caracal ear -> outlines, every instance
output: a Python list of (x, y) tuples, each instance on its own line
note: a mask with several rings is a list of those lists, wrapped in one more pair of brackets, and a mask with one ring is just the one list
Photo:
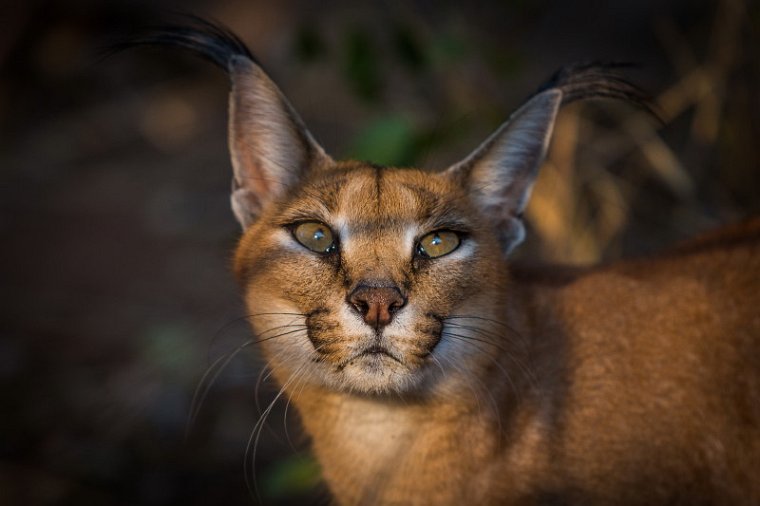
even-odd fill
[(229, 102), (229, 144), (234, 172), (231, 198), (233, 212), (244, 229), (253, 223), (267, 205), (281, 195), (307, 172), (333, 161), (315, 141), (285, 97), (262, 69), (242, 40), (224, 26), (193, 16), (183, 16), (184, 23), (150, 30), (112, 45), (111, 53), (139, 46), (168, 46), (190, 51), (210, 61), (228, 73), (232, 86)]
[(540, 92), (532, 97), (474, 152), (464, 160), (443, 172), (444, 177), (455, 178), (457, 182), (468, 189), (472, 198), (488, 218), (492, 219), (499, 232), (504, 251), (508, 253), (523, 240), (525, 233), (522, 214), (529, 198), (531, 189), (548, 148), (558, 108), (573, 101), (597, 98), (604, 98), (624, 101), (652, 115), (655, 119), (659, 119), (655, 108), (645, 92), (619, 75), (615, 70), (631, 66), (624, 63), (609, 63), (591, 62), (573, 64), (560, 69), (540, 88)]
[(468, 190), (473, 200), (487, 218), (491, 219), (498, 230), (504, 252), (508, 253), (524, 239), (525, 233), (522, 214), (529, 198), (532, 186), (547, 152), (556, 116), (564, 95), (559, 89), (551, 89), (536, 95), (520, 108), (468, 157), (446, 170), (443, 176), (454, 178)]
[[(253, 55), (239, 38), (223, 26), (191, 16), (187, 25), (174, 25), (151, 31), (113, 45), (111, 53), (137, 46), (167, 45), (192, 51), (227, 71), (231, 79), (229, 141), (234, 174), (231, 200), (234, 213), (244, 228), (253, 223), (266, 206), (292, 186), (307, 172), (332, 163), (331, 159), (316, 142), (288, 101), (255, 61)], [(466, 159), (446, 170), (443, 174), (466, 186), (484, 214), (493, 220), (499, 229), (505, 252), (509, 252), (522, 241), (525, 232), (521, 216), (549, 143), (557, 111), (561, 103), (596, 97), (624, 100), (657, 116), (645, 94), (613, 71), (627, 64), (593, 62), (570, 65), (557, 71), (544, 86), (484, 143)]]
[(243, 228), (249, 226), (258, 216), (264, 207), (292, 186), (308, 171), (331, 162), (330, 158), (311, 136), (298, 115), (278, 88), (258, 65), (245, 56), (233, 56), (229, 62), (229, 72), (232, 85), (229, 100), (229, 144), (234, 175), (231, 199), (233, 212)]

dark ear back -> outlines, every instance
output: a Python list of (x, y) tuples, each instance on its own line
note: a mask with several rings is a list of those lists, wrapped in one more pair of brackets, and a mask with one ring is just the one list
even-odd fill
[(524, 239), (525, 231), (522, 215), (540, 167), (547, 153), (557, 113), (561, 105), (575, 100), (598, 97), (614, 98), (628, 101), (651, 112), (646, 96), (637, 88), (615, 74), (612, 70), (619, 65), (584, 64), (567, 67), (558, 72), (483, 143), (465, 159), (444, 171), (443, 176), (455, 179), (468, 190), (472, 199), (487, 218), (491, 219), (499, 234), (504, 252), (508, 253)]
[(223, 27), (198, 18), (190, 17), (187, 25), (170, 26), (152, 31), (116, 46), (115, 50), (142, 45), (167, 45), (190, 50), (211, 61), (226, 71), (232, 83), (229, 101), (229, 144), (233, 168), (232, 209), (241, 226), (247, 227), (259, 216), (264, 207), (293, 185), (309, 170), (331, 163), (331, 159), (315, 141), (283, 94), (263, 70), (240, 39)]

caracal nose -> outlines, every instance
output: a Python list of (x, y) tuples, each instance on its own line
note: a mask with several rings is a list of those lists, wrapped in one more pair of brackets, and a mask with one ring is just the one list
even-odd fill
[(389, 324), (397, 311), (405, 305), (406, 301), (398, 288), (394, 287), (376, 287), (364, 285), (359, 285), (349, 296), (349, 302), (363, 317), (365, 322), (374, 328), (379, 329)]

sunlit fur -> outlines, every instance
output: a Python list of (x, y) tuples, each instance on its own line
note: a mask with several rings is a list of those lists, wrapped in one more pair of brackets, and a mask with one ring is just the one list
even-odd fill
[[(244, 234), (236, 261), (241, 282), (251, 287), (245, 298), (252, 314), (273, 313), (252, 320), (257, 332), (294, 322), (293, 313), (303, 314), (299, 319), (308, 326), (308, 339), (299, 336), (262, 343), (262, 347), (278, 373), (286, 375), (305, 365), (303, 380), (345, 392), (374, 393), (422, 393), (431, 388), (453, 388), (464, 383), (457, 370), (441, 365), (454, 357), (458, 361), (474, 354), (472, 346), (442, 337), (447, 318), (470, 306), (484, 308), (495, 303), (491, 294), (500, 292), (505, 275), (488, 260), (500, 254), (499, 243), (482, 225), (465, 194), (450, 178), (414, 170), (380, 169), (358, 162), (337, 164), (315, 172), (285, 201), (272, 207)], [(402, 290), (409, 302), (380, 333), (366, 324), (346, 299), (357, 284), (370, 280), (391, 281)], [(327, 224), (337, 236), (338, 248), (334, 255), (320, 255), (298, 244), (289, 229), (290, 224), (313, 219)], [(414, 254), (416, 241), (433, 230), (454, 228), (463, 236), (462, 244), (450, 254), (434, 259), (426, 259)], [(394, 356), (361, 356), (362, 352), (377, 343)], [(495, 318), (486, 311), (482, 316)]]
[[(760, 265), (760, 220), (705, 238), (656, 258), (591, 269), (507, 268), (500, 243), (459, 185), (445, 174), (375, 167), (346, 162), (315, 169), (290, 195), (273, 204), (243, 236), (234, 262), (243, 287), (257, 337), (276, 378), (301, 414), (330, 489), (339, 504), (601, 504), (756, 504), (760, 497), (756, 471), (760, 465), (760, 319), (757, 312)], [(361, 279), (390, 279), (403, 289), (409, 301), (379, 337), (346, 302), (347, 295)], [(297, 244), (286, 225), (306, 219), (328, 224), (339, 237), (339, 257), (323, 257)], [(445, 224), (468, 231), (461, 247), (449, 255), (426, 261), (413, 257), (415, 239)], [(304, 323), (308, 330), (266, 340), (268, 329)], [(376, 340), (397, 357), (356, 357)]]
[[(609, 97), (640, 103), (636, 89), (601, 66), (575, 65), (560, 72), (464, 161), (438, 173), (378, 167), (361, 162), (334, 162), (315, 141), (288, 102), (236, 36), (202, 21), (199, 26), (140, 37), (134, 44), (169, 44), (197, 51), (227, 70), (233, 83), (230, 99), (230, 144), (233, 166), (233, 210), (244, 230), (235, 258), (235, 271), (244, 290), (255, 337), (283, 394), (297, 407), (334, 501), (344, 505), (565, 505), (760, 505), (760, 220), (749, 221), (655, 257), (586, 269), (526, 268), (510, 264), (505, 255), (521, 242), (525, 229), (521, 215), (550, 139), (559, 106), (578, 98)], [(407, 301), (386, 327), (372, 327), (348, 301), (358, 284), (395, 286)], [(335, 254), (322, 255), (300, 245), (292, 235), (292, 227), (303, 221), (319, 221), (330, 227), (338, 241)], [(435, 260), (415, 256), (415, 241), (438, 228), (461, 233), (461, 246)], [(261, 422), (249, 446), (255, 454)]]

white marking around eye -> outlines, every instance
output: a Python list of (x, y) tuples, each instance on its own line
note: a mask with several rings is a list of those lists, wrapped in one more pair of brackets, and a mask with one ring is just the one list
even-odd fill
[(341, 251), (347, 254), (349, 253), (351, 244), (350, 237), (351, 231), (347, 220), (343, 214), (338, 214), (333, 216), (329, 224), (340, 242)]
[(330, 225), (333, 227), (333, 231), (340, 236), (347, 235), (349, 232), (348, 222), (343, 214), (339, 214), (332, 217)]
[(277, 243), (284, 248), (291, 250), (298, 251), (305, 250), (305, 248), (297, 242), (290, 232), (282, 228), (277, 230), (273, 234), (274, 239)]
[(440, 261), (452, 261), (461, 260), (465, 258), (473, 255), (477, 250), (477, 246), (473, 239), (469, 238), (463, 241), (458, 248), (449, 254), (435, 260)]
[(408, 255), (413, 256), (415, 247), (416, 246), (415, 241), (416, 236), (420, 233), (420, 229), (418, 225), (414, 224), (407, 227), (404, 231), (403, 247), (407, 254)]

